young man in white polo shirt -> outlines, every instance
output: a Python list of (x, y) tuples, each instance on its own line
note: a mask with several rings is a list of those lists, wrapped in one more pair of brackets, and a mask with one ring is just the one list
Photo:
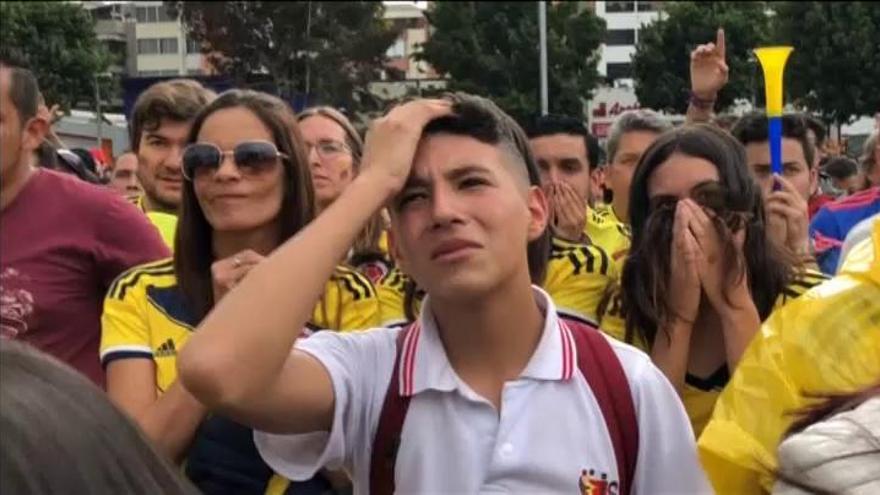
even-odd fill
[[(263, 431), (255, 438), (263, 456), (276, 471), (294, 479), (307, 478), (322, 467), (348, 469), (354, 480), (356, 493), (472, 493), (494, 491), (517, 493), (701, 493), (710, 491), (696, 459), (694, 439), (685, 412), (673, 388), (645, 354), (589, 329), (573, 327), (558, 318), (551, 298), (530, 283), (540, 270), (536, 248), (545, 237), (548, 208), (523, 130), (488, 100), (458, 93), (443, 100), (418, 100), (401, 105), (371, 125), (361, 174), (318, 219), (256, 267), (206, 318), (178, 359), (183, 384), (209, 408), (230, 415)], [(418, 321), (406, 329), (383, 329), (351, 334), (320, 332), (294, 344), (324, 283), (371, 215), (387, 204), (391, 207), (394, 258), (429, 293)]]

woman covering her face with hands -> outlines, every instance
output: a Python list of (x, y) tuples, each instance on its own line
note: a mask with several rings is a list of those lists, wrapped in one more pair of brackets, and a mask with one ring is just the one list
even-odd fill
[(675, 387), (680, 391), (697, 436), (705, 425), (716, 400), (745, 349), (771, 311), (826, 279), (820, 273), (795, 269), (796, 264), (767, 239), (765, 212), (759, 189), (746, 168), (744, 150), (728, 133), (709, 125), (696, 125), (670, 131), (661, 136), (646, 152), (634, 173), (629, 208), (634, 242), (622, 270), (620, 298), (613, 298), (610, 316), (602, 320), (603, 329), (619, 338), (624, 334), (627, 341), (644, 346)]
[[(105, 300), (101, 356), (106, 372), (109, 397), (135, 420), (160, 450), (176, 461), (187, 458), (187, 475), (205, 493), (262, 493), (283, 490), (288, 481), (276, 477), (257, 455), (250, 430), (232, 421), (209, 413), (177, 380), (176, 357), (196, 327), (217, 302), (229, 292), (274, 249), (307, 225), (314, 217), (314, 196), (305, 158), (305, 148), (289, 108), (278, 98), (252, 91), (231, 90), (220, 96), (200, 113), (193, 124), (182, 165), (185, 179), (180, 220), (177, 228), (174, 258), (135, 268), (117, 279)], [(307, 326), (314, 329), (346, 330), (378, 325), (378, 302), (370, 281), (352, 270), (338, 266), (322, 292), (314, 294), (315, 310)], [(308, 482), (326, 489), (327, 481), (319, 477)]]

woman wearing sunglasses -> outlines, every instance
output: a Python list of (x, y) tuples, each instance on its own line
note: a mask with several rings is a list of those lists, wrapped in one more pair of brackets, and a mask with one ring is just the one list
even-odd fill
[(697, 125), (666, 132), (645, 152), (634, 174), (629, 201), (633, 240), (621, 277), (621, 291), (611, 299), (610, 312), (601, 321), (603, 331), (646, 349), (682, 396), (696, 435), (704, 429), (718, 396), (753, 336), (774, 308), (779, 307), (826, 279), (822, 274), (797, 265), (767, 239), (764, 209), (760, 191), (747, 170), (743, 148), (729, 134), (713, 126)]
[[(187, 475), (204, 493), (283, 493), (288, 487), (287, 481), (274, 476), (256, 452), (249, 429), (206, 411), (177, 380), (176, 356), (204, 315), (263, 258), (309, 223), (314, 217), (314, 197), (304, 149), (292, 112), (277, 98), (253, 91), (227, 91), (208, 106), (195, 119), (182, 160), (184, 183), (180, 218), (176, 234), (174, 258), (135, 268), (117, 279), (105, 299), (101, 356), (107, 375), (107, 389), (112, 400), (137, 421), (150, 439), (173, 460), (187, 459)], [(378, 302), (371, 282), (354, 271), (339, 266), (321, 294), (314, 294), (316, 305), (309, 327), (345, 330), (378, 325)], [(309, 493), (310, 487), (322, 491), (330, 485), (321, 477), (296, 487), (299, 493)]]
[[(316, 203), (319, 213), (336, 200), (359, 172), (363, 146), (363, 142), (359, 134), (350, 121), (340, 112), (330, 107), (322, 106), (307, 109), (297, 115), (300, 130), (306, 145), (308, 164), (315, 190)], [(366, 275), (375, 283), (390, 270), (391, 262), (387, 246), (386, 222), (381, 214), (373, 217), (356, 240), (348, 256), (347, 263)]]

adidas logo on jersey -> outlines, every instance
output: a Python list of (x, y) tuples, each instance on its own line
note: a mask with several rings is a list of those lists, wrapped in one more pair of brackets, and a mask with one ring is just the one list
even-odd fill
[(157, 357), (167, 357), (176, 356), (177, 352), (173, 339), (169, 339), (160, 345), (154, 354)]

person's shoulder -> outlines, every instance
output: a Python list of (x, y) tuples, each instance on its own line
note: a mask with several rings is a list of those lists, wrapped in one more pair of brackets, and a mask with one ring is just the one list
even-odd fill
[(777, 301), (777, 305), (784, 305), (791, 301), (800, 297), (814, 288), (830, 280), (831, 277), (819, 271), (807, 268), (796, 273), (792, 281), (783, 290), (779, 300)]
[(376, 297), (376, 290), (369, 278), (352, 268), (344, 265), (338, 265), (334, 270), (327, 284), (335, 284), (355, 301), (374, 298)]
[(120, 274), (110, 287), (107, 293), (107, 298), (112, 299), (123, 300), (129, 293), (144, 291), (148, 287), (168, 287), (175, 286), (177, 282), (172, 258), (166, 258), (157, 261), (136, 266)]
[(823, 207), (833, 212), (849, 211), (862, 209), (880, 205), (880, 187), (872, 187), (828, 204)]
[(548, 264), (548, 273), (557, 270), (570, 271), (572, 275), (591, 274), (600, 274), (606, 276), (611, 276), (610, 272), (613, 268), (612, 260), (604, 249), (594, 244), (582, 244), (572, 243), (554, 238), (552, 242), (550, 258)]

